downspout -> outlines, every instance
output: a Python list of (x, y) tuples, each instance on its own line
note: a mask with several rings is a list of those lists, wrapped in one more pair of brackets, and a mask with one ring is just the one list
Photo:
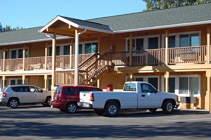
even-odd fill
[(79, 53), (78, 55), (79, 45), (79, 35), (80, 35), (86, 32), (87, 30), (85, 27), (84, 31), (83, 31), (79, 33), (78, 34), (76, 29), (75, 36), (75, 70), (74, 81), (74, 85), (78, 85), (79, 83), (78, 77), (79, 79), (78, 72), (79, 72), (78, 67), (78, 61)]

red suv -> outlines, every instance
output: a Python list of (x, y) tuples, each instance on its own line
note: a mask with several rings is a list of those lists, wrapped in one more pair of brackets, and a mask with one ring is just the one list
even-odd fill
[(102, 90), (96, 87), (90, 86), (79, 85), (77, 86), (60, 86), (56, 89), (54, 97), (54, 101), (52, 101), (52, 103), (53, 107), (58, 108), (61, 110), (59, 111), (70, 113), (75, 113), (77, 110), (78, 109), (77, 102), (79, 102), (80, 99), (79, 95), (80, 91), (102, 91)]

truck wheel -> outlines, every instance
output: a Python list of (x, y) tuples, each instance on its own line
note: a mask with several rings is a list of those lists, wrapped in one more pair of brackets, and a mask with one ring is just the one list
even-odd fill
[(99, 116), (103, 115), (105, 111), (103, 110), (105, 109), (94, 109), (94, 113), (98, 115)]
[(66, 108), (66, 112), (69, 113), (73, 114), (77, 112), (77, 108), (78, 108), (76, 104), (77, 103), (71, 102), (67, 104)]
[(19, 100), (17, 98), (13, 98), (9, 100), (9, 106), (12, 108), (17, 108), (19, 104)]
[(51, 106), (51, 97), (47, 97), (45, 101), (46, 102), (42, 104), (45, 106)]
[(151, 108), (153, 109), (149, 109), (149, 111), (154, 113), (155, 111), (156, 113), (157, 108)]
[(107, 104), (105, 108), (106, 115), (112, 117), (117, 116), (119, 112), (119, 105), (118, 104), (114, 102), (111, 102)]
[(169, 100), (168, 100), (164, 102), (163, 106), (162, 110), (163, 108), (163, 112), (170, 114), (171, 113), (174, 111), (174, 105), (173, 101)]

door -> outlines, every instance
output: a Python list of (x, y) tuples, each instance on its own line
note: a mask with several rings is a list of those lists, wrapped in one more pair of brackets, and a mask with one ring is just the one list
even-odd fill
[(29, 91), (30, 99), (30, 103), (36, 103), (40, 102), (40, 99), (39, 94), (37, 90), (34, 86), (29, 86)]
[(76, 101), (78, 98), (78, 96), (76, 92), (75, 87), (65, 87), (61, 90), (64, 90), (62, 91), (64, 96), (63, 95), (64, 100), (68, 102), (69, 101)]
[(157, 93), (157, 90), (150, 84), (146, 83), (142, 83), (141, 86), (141, 93), (139, 95), (139, 108), (157, 108), (161, 107), (161, 98), (159, 93)]

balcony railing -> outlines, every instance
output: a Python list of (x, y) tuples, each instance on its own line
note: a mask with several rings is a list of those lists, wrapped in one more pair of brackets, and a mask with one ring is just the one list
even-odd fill
[[(164, 48), (158, 49), (150, 49), (138, 51), (133, 51), (132, 54), (132, 66), (153, 66), (164, 65), (165, 61), (166, 57), (167, 59), (167, 64), (171, 65), (184, 64), (190, 63), (199, 64), (208, 63), (207, 48), (207, 46), (200, 46), (198, 47), (188, 47), (168, 48), (167, 51), (167, 57), (166, 56), (165, 58), (166, 51)], [(44, 56), (42, 57), (33, 57), (25, 58), (25, 70), (37, 70), (46, 69), (51, 70), (52, 68), (52, 56), (48, 56), (47, 59), (47, 63), (45, 62), (45, 58)], [(119, 52), (107, 53), (105, 60), (101, 60), (109, 63), (106, 65), (120, 66), (129, 66), (129, 59), (130, 59), (128, 50), (123, 52)], [(74, 68), (75, 62), (75, 55), (64, 55), (62, 56), (56, 56), (56, 58), (55, 65), (57, 69), (70, 69), (70, 63), (72, 66), (71, 68)], [(19, 58), (15, 59), (5, 59), (5, 66), (4, 70), (6, 71), (23, 70), (23, 60), (22, 58)], [(92, 62), (86, 62), (86, 66), (82, 65), (83, 67), (87, 67), (92, 64), (93, 61), (95, 61), (97, 57), (92, 54), (80, 54), (79, 57), (79, 65), (84, 63), (87, 58), (87, 61), (90, 59)], [(3, 70), (3, 61), (4, 60), (0, 59), (0, 70)], [(98, 65), (103, 62), (98, 61)], [(71, 60), (70, 58), (71, 56), (72, 58)], [(72, 59), (71, 63), (70, 62)]]

